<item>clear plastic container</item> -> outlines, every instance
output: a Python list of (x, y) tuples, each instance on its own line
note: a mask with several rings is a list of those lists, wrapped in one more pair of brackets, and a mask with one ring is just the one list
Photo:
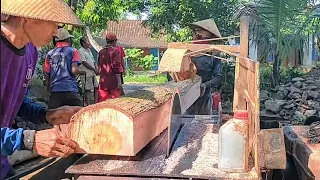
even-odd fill
[(219, 131), (219, 157), (218, 166), (220, 171), (229, 172), (247, 172), (248, 170), (249, 149), (248, 128), (248, 112), (243, 110), (234, 112), (234, 118), (229, 120), (223, 125), (221, 127)]

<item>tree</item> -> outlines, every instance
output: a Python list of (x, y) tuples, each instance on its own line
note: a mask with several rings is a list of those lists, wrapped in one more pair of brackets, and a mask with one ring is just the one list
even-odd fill
[(253, 40), (258, 44), (260, 52), (260, 58), (266, 59), (269, 53), (273, 53), (274, 57), (272, 79), (272, 86), (274, 87), (280, 83), (280, 64), (286, 59), (293, 49), (297, 49), (301, 51), (301, 55), (306, 35), (310, 33), (314, 33), (319, 26), (319, 20), (315, 21), (312, 15), (312, 9), (311, 3), (305, 0), (260, 0), (244, 6), (241, 10), (240, 14), (250, 15), (251, 19), (251, 26), (250, 30), (253, 35)]
[[(242, 2), (239, 0), (230, 0), (226, 1), (218, 0), (166, 0), (168, 1), (160, 0), (146, 0), (135, 6), (141, 9), (135, 9), (134, 8), (135, 12), (143, 11), (148, 13), (148, 18), (143, 24), (151, 28), (153, 36), (166, 34), (169, 41), (185, 41), (190, 40), (191, 36), (191, 30), (187, 27), (189, 23), (196, 21), (210, 18), (214, 19), (220, 31), (223, 36), (227, 36), (235, 34), (238, 30), (238, 26), (237, 22), (232, 19), (232, 14), (237, 8), (237, 6)], [(131, 7), (129, 10), (133, 10)]]

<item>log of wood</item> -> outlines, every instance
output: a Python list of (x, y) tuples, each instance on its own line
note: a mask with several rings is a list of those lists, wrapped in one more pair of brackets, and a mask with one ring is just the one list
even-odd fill
[(85, 107), (73, 116), (68, 126), (66, 135), (78, 144), (77, 153), (101, 154), (127, 156), (134, 156), (152, 140), (168, 127), (168, 122), (171, 117), (172, 103), (172, 98), (176, 93), (180, 94), (183, 109), (188, 108), (200, 96), (200, 87), (201, 79), (198, 75), (194, 80), (189, 79), (178, 83), (171, 82), (160, 85), (146, 88), (132, 92), (119, 98), (106, 100), (106, 101)]
[(155, 86), (136, 91), (133, 92), (120, 98), (106, 100), (106, 101), (85, 107), (73, 116), (69, 125), (68, 126), (67, 136), (78, 143), (79, 147), (76, 151), (79, 153), (102, 154), (128, 156), (134, 156), (154, 138), (167, 128), (169, 119), (171, 115), (172, 104), (171, 99), (176, 90), (166, 86)]

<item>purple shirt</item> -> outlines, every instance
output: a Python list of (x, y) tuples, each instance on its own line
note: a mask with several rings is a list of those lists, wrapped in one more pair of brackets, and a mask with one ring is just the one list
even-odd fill
[[(1, 33), (1, 127), (11, 127), (12, 124), (22, 103), (28, 86), (31, 79), (33, 75), (36, 64), (38, 57), (38, 52), (36, 47), (30, 43), (26, 45), (23, 49), (16, 49)], [(1, 179), (3, 179), (7, 173), (9, 168), (7, 157), (1, 155)]]

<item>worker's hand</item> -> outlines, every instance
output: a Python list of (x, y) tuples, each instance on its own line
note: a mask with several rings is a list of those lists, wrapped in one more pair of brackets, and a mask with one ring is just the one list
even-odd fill
[(48, 111), (46, 115), (46, 119), (50, 124), (55, 125), (64, 124), (68, 124), (70, 121), (71, 117), (81, 109), (83, 108), (79, 106), (64, 106), (54, 109)]
[(33, 148), (34, 151), (41, 156), (50, 157), (65, 157), (74, 153), (76, 151), (74, 150), (76, 147), (76, 143), (69, 139), (64, 136), (65, 135), (56, 129), (54, 128), (40, 131), (35, 132), (35, 138)]
[(126, 75), (126, 71), (124, 69), (123, 73), (123, 77), (127, 76)]
[(204, 94), (206, 90), (206, 84), (204, 83), (202, 83), (200, 87), (200, 96), (201, 98)]

